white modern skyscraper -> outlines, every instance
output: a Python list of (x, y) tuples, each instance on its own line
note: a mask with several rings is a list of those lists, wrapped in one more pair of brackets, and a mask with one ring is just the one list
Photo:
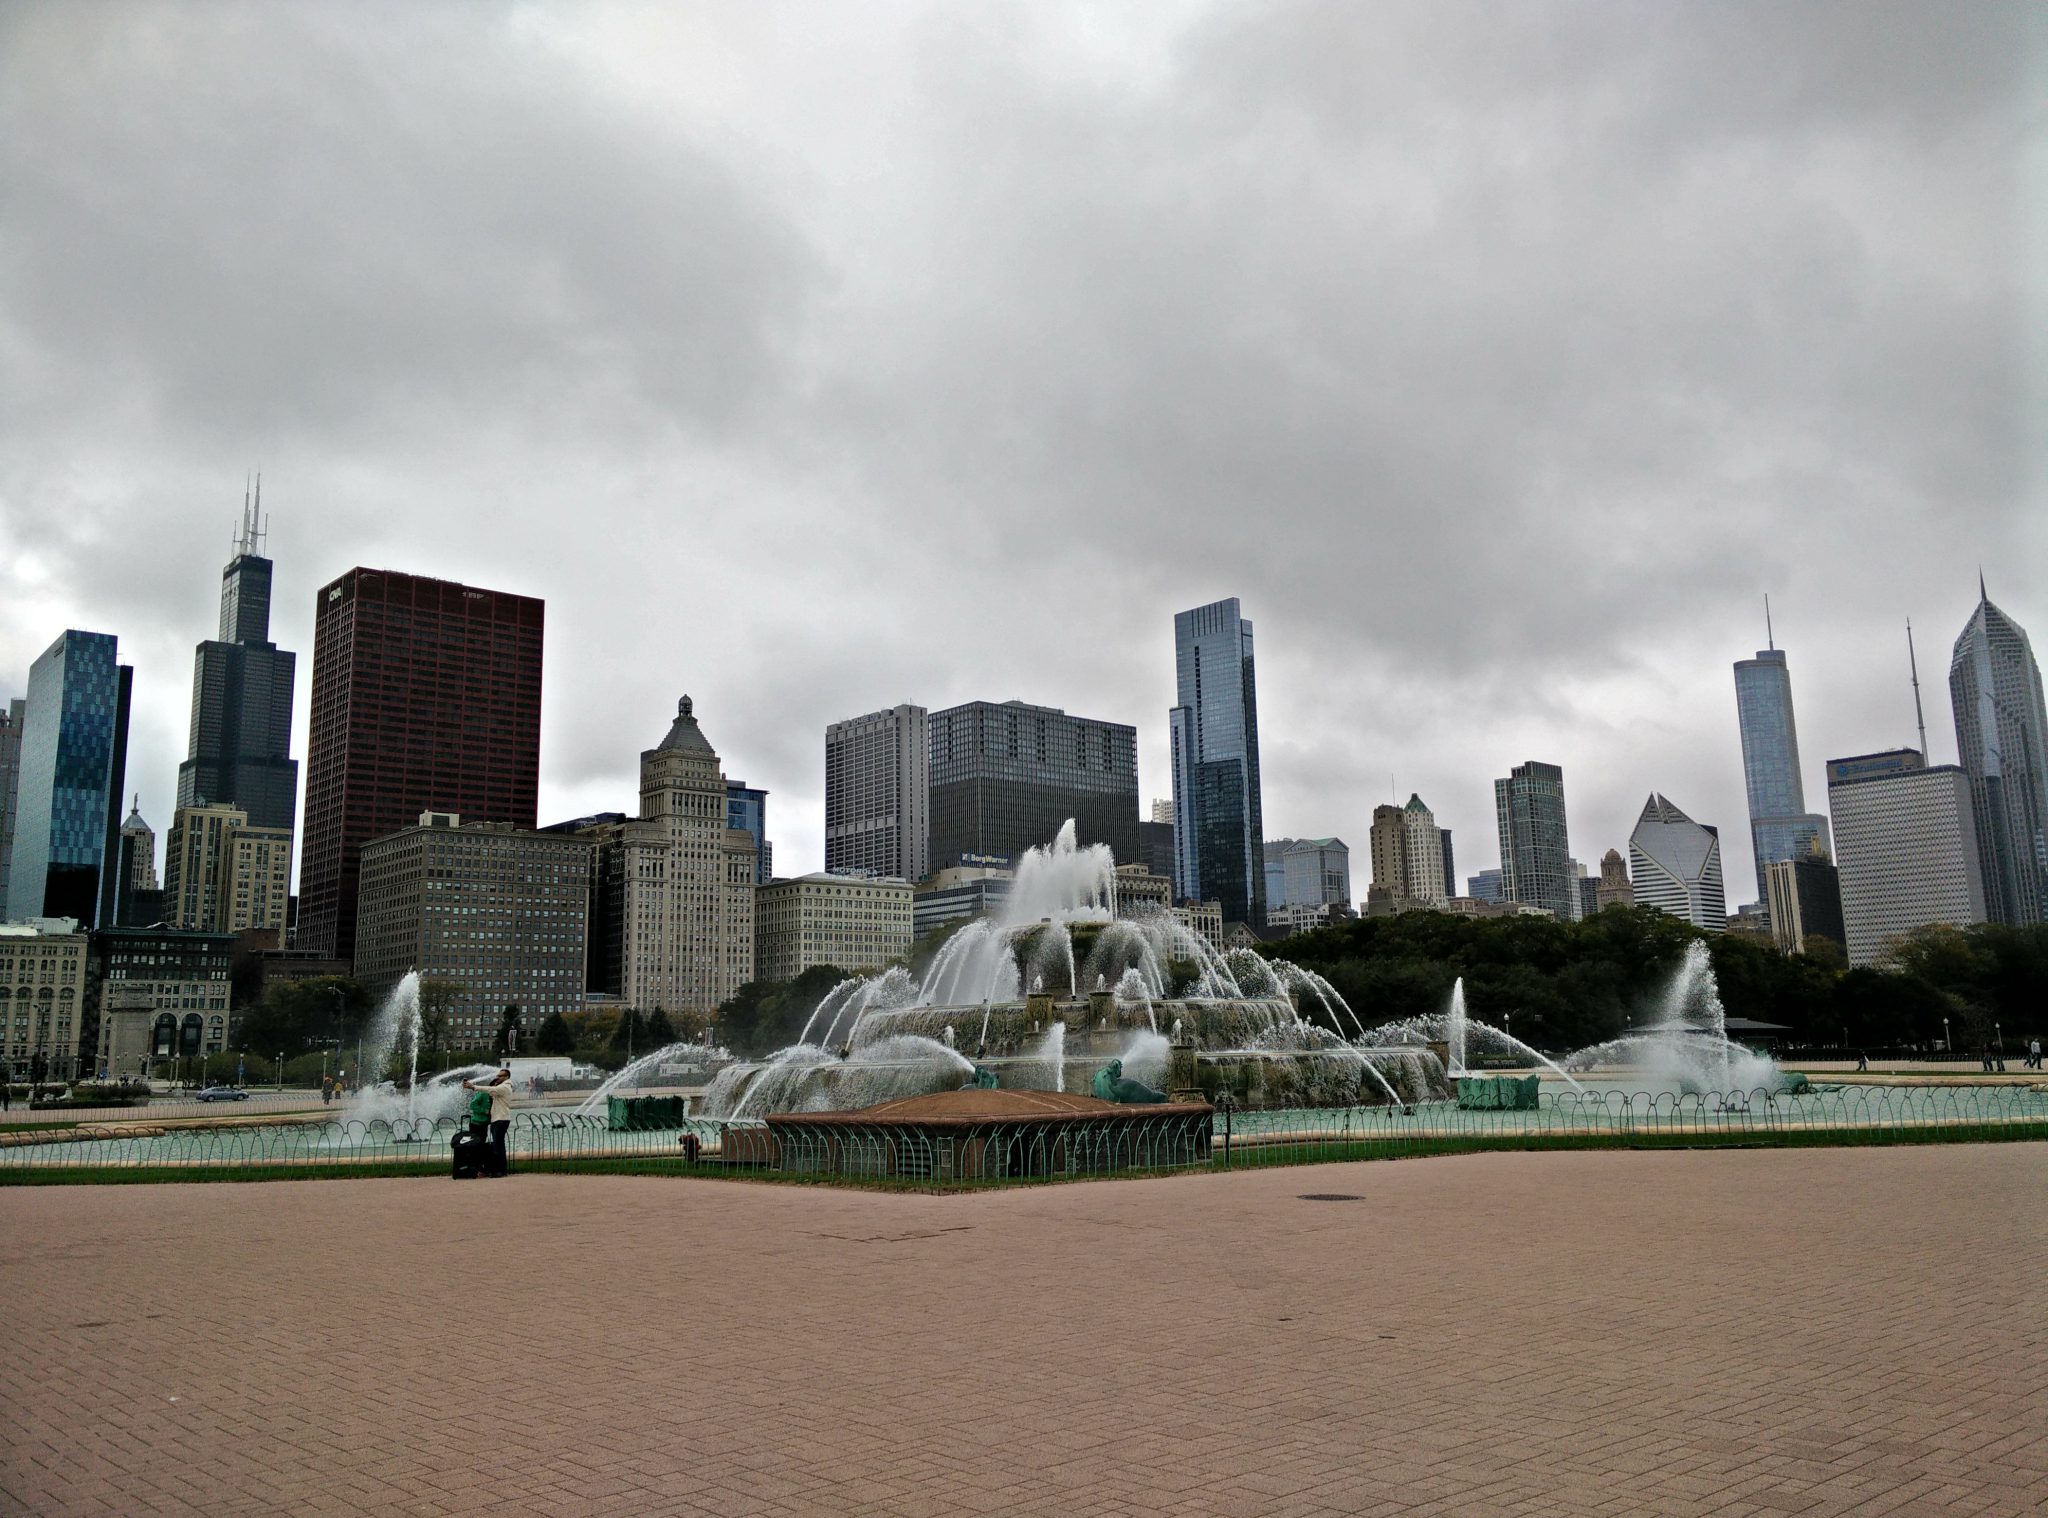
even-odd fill
[(1985, 903), (1968, 777), (1960, 766), (1926, 767), (1918, 750), (1902, 749), (1829, 761), (1827, 769), (1843, 921), (1850, 965), (1860, 967), (1877, 962), (1891, 938), (1929, 924), (1965, 925), (1985, 920)]
[(2048, 921), (2048, 709), (2044, 709), (2042, 676), (2025, 632), (1985, 597), (1980, 576), (1980, 602), (1954, 647), (1949, 679), (1961, 767), (1968, 778), (1984, 903), (1989, 919), (2018, 927)]
[(928, 855), (931, 757), (931, 726), (926, 708), (905, 704), (830, 724), (826, 737), (825, 867), (828, 874), (895, 878), (915, 882), (931, 873)]
[(1663, 796), (1651, 793), (1630, 838), (1630, 872), (1635, 904), (1651, 906), (1711, 932), (1725, 931), (1727, 917), (1717, 830), (1697, 823)]

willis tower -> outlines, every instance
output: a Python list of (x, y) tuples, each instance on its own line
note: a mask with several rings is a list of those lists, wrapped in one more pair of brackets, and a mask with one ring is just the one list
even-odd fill
[(289, 755), (296, 656), (268, 641), (273, 563), (259, 551), (267, 531), (261, 524), (260, 478), (252, 501), (248, 494), (233, 556), (223, 572), (219, 637), (196, 646), (188, 757), (179, 767), (177, 807), (229, 804), (245, 811), (251, 827), (294, 828), (298, 764)]

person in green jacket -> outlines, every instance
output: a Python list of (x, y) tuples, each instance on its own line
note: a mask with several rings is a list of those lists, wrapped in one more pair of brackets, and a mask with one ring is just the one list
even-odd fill
[(470, 1081), (463, 1081), (464, 1089), (472, 1091), (471, 1106), (472, 1133), (479, 1133), (476, 1115), (478, 1100), (484, 1103), (484, 1130), (489, 1134), (483, 1173), (488, 1176), (504, 1176), (508, 1171), (506, 1146), (511, 1114), (511, 1071), (502, 1066), (489, 1083), (480, 1085)]
[(487, 1091), (475, 1088), (465, 1080), (464, 1088), (472, 1091), (467, 1108), (470, 1138), (479, 1145), (486, 1145), (488, 1140), (491, 1099)]

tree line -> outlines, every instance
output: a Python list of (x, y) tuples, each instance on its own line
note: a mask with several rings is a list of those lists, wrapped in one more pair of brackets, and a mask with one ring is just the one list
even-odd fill
[(1653, 1019), (1690, 942), (1706, 941), (1727, 1015), (1785, 1026), (1783, 1041), (1791, 1045), (1930, 1049), (1946, 1035), (1955, 1047), (1973, 1050), (2002, 1038), (2009, 1047), (2048, 1033), (2048, 926), (1928, 926), (1891, 942), (1879, 966), (1847, 969), (1839, 951), (1790, 954), (1740, 934), (1710, 934), (1650, 907), (1610, 908), (1577, 923), (1536, 917), (1479, 918), (1429, 910), (1354, 919), (1266, 946), (1265, 952), (1326, 976), (1368, 1025), (1445, 1011), (1453, 983), (1462, 976), (1470, 1015), (1499, 1026), (1511, 1017), (1514, 1035), (1553, 1053), (1604, 1041)]

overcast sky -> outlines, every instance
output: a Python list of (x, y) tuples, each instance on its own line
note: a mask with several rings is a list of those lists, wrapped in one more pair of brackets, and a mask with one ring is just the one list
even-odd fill
[(1723, 833), (1730, 906), (1753, 894), (1730, 663), (1763, 645), (1765, 592), (1792, 666), (1810, 808), (1824, 809), (1823, 759), (1913, 740), (1903, 623), (1917, 627), (1934, 758), (1955, 758), (1944, 673), (1984, 564), (1993, 600), (2048, 640), (2044, 12), (2025, 4), (1346, 4), (322, 5), (15, 3), (0, 7), (0, 697), (65, 626), (115, 632), (138, 677), (128, 781), (161, 834), (185, 748), (193, 643), (210, 635), (246, 470), (261, 466), (279, 589), (273, 636), (299, 653), (298, 754), (303, 757), (314, 591), (351, 565), (396, 568), (542, 596), (549, 604), (540, 820), (635, 805), (637, 764), (687, 690), (729, 774), (766, 787), (781, 871), (820, 864), (824, 725), (883, 704), (1018, 698), (1138, 726), (1143, 794), (1166, 796), (1173, 612), (1234, 593), (1257, 628), (1267, 836), (1343, 835), (1364, 895), (1370, 807), (1417, 790), (1454, 832), (1461, 875), (1497, 862), (1490, 780), (1529, 757), (1564, 765), (1573, 852), (1595, 868), (1655, 788)]

